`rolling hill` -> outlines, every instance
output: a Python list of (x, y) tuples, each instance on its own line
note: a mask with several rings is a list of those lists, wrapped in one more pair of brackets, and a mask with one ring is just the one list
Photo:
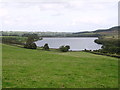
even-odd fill
[(81, 32), (73, 33), (73, 35), (82, 36), (98, 36), (96, 37), (101, 36), (110, 36), (110, 35), (114, 36), (118, 35), (118, 34), (120, 30), (120, 26), (116, 26), (108, 29), (101, 29), (93, 31), (87, 32), (89, 31), (83, 32)]

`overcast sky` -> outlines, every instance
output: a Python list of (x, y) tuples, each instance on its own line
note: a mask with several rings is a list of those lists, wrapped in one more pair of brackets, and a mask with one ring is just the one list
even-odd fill
[(91, 31), (99, 29), (104, 29), (119, 25), (118, 24), (118, 0), (9, 0), (10, 1), (6, 0), (0, 2), (0, 20), (1, 25), (0, 30), (5, 31), (44, 31), (63, 32), (74, 32), (87, 31)]

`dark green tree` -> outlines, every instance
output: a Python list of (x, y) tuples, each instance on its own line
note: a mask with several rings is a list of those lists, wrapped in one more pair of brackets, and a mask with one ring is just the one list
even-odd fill
[(32, 34), (30, 35), (29, 35), (25, 45), (24, 44), (24, 48), (32, 49), (36, 49), (37, 47), (37, 45), (33, 42), (40, 40), (38, 35), (36, 34)]

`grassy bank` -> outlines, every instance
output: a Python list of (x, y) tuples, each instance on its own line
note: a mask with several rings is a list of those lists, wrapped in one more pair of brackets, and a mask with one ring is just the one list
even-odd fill
[(114, 88), (118, 87), (118, 59), (112, 57), (97, 55), (85, 52), (69, 52), (65, 53), (54, 51), (50, 51), (34, 50), (21, 48), (13, 46), (5, 45), (3, 43), (3, 58), (2, 56), (3, 62), (3, 88)]

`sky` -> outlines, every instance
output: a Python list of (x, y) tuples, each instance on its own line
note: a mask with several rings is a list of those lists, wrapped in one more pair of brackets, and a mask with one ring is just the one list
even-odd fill
[(99, 29), (105, 29), (113, 27), (118, 25), (118, 0), (3, 0), (1, 1), (0, 2), (0, 31), (37, 31), (44, 32), (48, 31), (55, 32), (76, 32), (89, 31), (93, 31)]

